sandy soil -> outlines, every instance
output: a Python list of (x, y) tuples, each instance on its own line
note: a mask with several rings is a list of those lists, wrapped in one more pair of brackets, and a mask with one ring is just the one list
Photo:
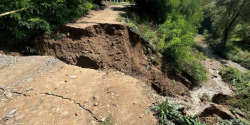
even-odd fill
[(155, 124), (157, 121), (151, 113), (147, 113), (148, 108), (155, 100), (151, 98), (154, 93), (146, 84), (133, 78), (114, 71), (108, 71), (104, 72), (91, 69), (81, 68), (76, 66), (68, 65), (52, 57), (42, 57), (38, 56), (26, 57), (16, 57), (1, 55), (0, 58), (0, 80), (1, 78), (0, 87), (0, 119), (1, 117), (0, 124), (7, 124), (11, 125), (16, 124), (36, 125), (45, 124), (45, 125), (52, 124), (56, 125), (69, 124), (93, 125), (104, 120), (110, 116), (114, 124), (120, 125), (135, 124), (146, 125)]
[(94, 25), (101, 23), (114, 24), (122, 24), (121, 22), (117, 22), (116, 19), (120, 14), (125, 13), (124, 10), (126, 6), (127, 5), (113, 5), (108, 2), (103, 2), (104, 5), (106, 5), (106, 8), (103, 10), (92, 11), (90, 12), (85, 16), (76, 21), (77, 22), (67, 24), (67, 26), (78, 28), (85, 28), (89, 26)]

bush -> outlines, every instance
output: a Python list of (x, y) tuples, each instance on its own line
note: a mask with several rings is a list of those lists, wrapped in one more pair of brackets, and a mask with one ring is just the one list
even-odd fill
[(150, 110), (155, 111), (158, 117), (161, 124), (169, 124), (171, 122), (172, 124), (172, 122), (177, 125), (207, 125), (206, 123), (200, 122), (199, 122), (198, 118), (190, 116), (186, 116), (182, 115), (179, 111), (176, 110), (177, 105), (171, 104), (168, 103), (168, 98), (165, 98), (167, 99), (160, 104), (159, 102), (155, 103), (154, 104), (154, 105), (149, 108)]
[(44, 0), (43, 1), (39, 0), (10, 0), (0, 0), (0, 13), (3, 13), (23, 8), (26, 10), (1, 17), (0, 18), (0, 27), (1, 31), (0, 32), (1, 42), (4, 43), (13, 44), (25, 41), (40, 33), (50, 34), (52, 30), (56, 28), (58, 24), (63, 24), (69, 21), (75, 20), (80, 16), (88, 12), (92, 8), (92, 4), (87, 0)]
[(223, 67), (220, 71), (220, 73), (223, 79), (231, 82), (231, 84), (235, 86), (237, 89), (237, 96), (234, 98), (230, 100), (231, 105), (235, 107), (240, 109), (245, 112), (248, 120), (250, 120), (250, 85), (250, 72), (244, 73), (239, 72), (237, 69), (229, 67)]

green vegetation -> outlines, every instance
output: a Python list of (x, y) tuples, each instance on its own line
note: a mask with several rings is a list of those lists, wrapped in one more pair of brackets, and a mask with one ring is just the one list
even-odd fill
[(0, 17), (0, 27), (1, 31), (0, 32), (1, 44), (13, 44), (22, 42), (26, 41), (36, 35), (41, 33), (45, 33), (47, 35), (51, 34), (51, 30), (55, 29), (58, 24), (62, 24), (75, 20), (80, 16), (81, 16), (90, 10), (92, 7), (91, 1), (87, 0), (43, 0), (44, 1), (38, 0), (0, 0), (0, 13), (4, 13), (9, 12), (14, 10), (23, 9), (22, 11), (16, 12)]
[(121, 22), (123, 22), (123, 17), (119, 16), (116, 18), (116, 21)]
[(250, 10), (249, 8), (250, 4), (250, 0), (207, 0), (203, 2), (204, 20), (201, 24), (202, 24), (201, 32), (206, 36), (207, 40), (214, 50), (223, 57), (231, 60), (238, 63), (247, 68), (250, 68), (250, 54), (249, 50), (250, 40), (250, 18), (249, 14)]
[[(154, 105), (149, 107), (149, 110), (154, 111), (159, 119), (160, 125), (164, 124), (162, 125), (173, 123), (176, 125), (210, 125), (203, 122), (200, 122), (197, 117), (193, 116), (186, 116), (182, 115), (178, 110), (177, 112), (178, 105), (174, 104), (169, 104), (168, 102), (168, 98), (166, 98), (166, 100), (161, 103), (159, 102), (154, 103)], [(219, 121), (216, 125), (247, 125), (247, 124), (239, 119), (235, 118), (228, 120), (224, 120), (220, 118), (218, 118), (218, 122)], [(189, 107), (187, 106), (186, 106), (187, 108)]]
[(239, 119), (235, 118), (228, 120), (223, 120), (220, 118), (218, 118), (219, 123), (215, 124), (218, 125), (247, 125), (247, 124)]
[(229, 67), (225, 67), (221, 69), (220, 72), (221, 75), (224, 80), (228, 81), (237, 88), (237, 96), (231, 100), (230, 101), (232, 105), (233, 106), (240, 109), (241, 110), (246, 113), (247, 119), (250, 120), (250, 72), (245, 73), (241, 73), (241, 72), (234, 68)]
[(100, 122), (99, 125), (114, 125), (111, 119), (111, 117), (107, 117), (107, 118), (104, 122)]
[(197, 117), (187, 116), (182, 115), (179, 111), (176, 110), (177, 105), (171, 104), (168, 103), (168, 99), (166, 97), (166, 100), (161, 103), (159, 102), (154, 103), (154, 105), (149, 108), (150, 110), (155, 111), (159, 119), (161, 125), (162, 124), (170, 124), (171, 122), (177, 125), (207, 125), (206, 123), (200, 122), (199, 121)]
[(167, 61), (170, 62), (172, 68), (177, 72), (187, 72), (193, 82), (198, 85), (202, 82), (207, 80), (207, 72), (200, 60), (204, 58), (200, 52), (195, 50), (195, 46), (193, 40), (194, 35), (197, 34), (199, 24), (202, 20), (202, 14), (200, 11), (201, 7), (200, 0), (186, 0), (184, 1), (168, 0), (150, 1), (138, 0), (136, 1), (138, 9), (135, 14), (134, 11), (123, 16), (125, 21), (131, 30), (141, 35), (152, 47), (153, 51), (157, 51), (161, 52)]

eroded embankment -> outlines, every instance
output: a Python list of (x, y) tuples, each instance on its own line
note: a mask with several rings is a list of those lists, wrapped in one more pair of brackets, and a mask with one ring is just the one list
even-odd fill
[[(85, 68), (99, 69), (106, 70), (112, 69), (137, 78), (147, 83), (151, 86), (159, 93), (163, 95), (167, 95), (171, 96), (178, 95), (188, 95), (191, 84), (188, 80), (180, 75), (176, 75), (170, 68), (167, 62), (163, 60), (162, 55), (158, 53), (154, 53), (152, 47), (146, 42), (137, 34), (130, 31), (128, 27), (123, 25), (105, 24), (101, 24), (97, 25), (91, 26), (84, 29), (74, 28), (65, 26), (61, 26), (52, 38), (47, 38), (42, 36), (36, 39), (36, 45), (42, 55), (51, 55), (69, 64), (76, 65)], [(62, 34), (66, 34), (66, 38), (57, 39), (57, 35), (58, 36)]]

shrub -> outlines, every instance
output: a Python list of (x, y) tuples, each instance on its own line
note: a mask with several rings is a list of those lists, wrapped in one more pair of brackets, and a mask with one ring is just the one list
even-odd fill
[(123, 22), (124, 18), (123, 20), (123, 17), (119, 16), (116, 18), (116, 21), (121, 22)]
[(92, 8), (92, 4), (87, 0), (44, 0), (43, 1), (39, 0), (1, 0), (0, 3), (0, 13), (12, 11), (18, 9), (24, 8), (25, 10), (1, 17), (0, 18), (0, 38), (2, 43), (14, 44), (25, 41), (40, 33), (50, 34), (52, 30), (56, 28), (58, 24), (63, 24), (76, 19), (86, 13)]
[(237, 69), (229, 67), (223, 67), (220, 71), (220, 73), (223, 79), (231, 82), (231, 84), (235, 86), (237, 89), (237, 96), (234, 98), (230, 100), (231, 105), (235, 107), (240, 109), (245, 112), (248, 120), (250, 120), (250, 85), (250, 72), (244, 73), (239, 72)]
[(179, 111), (176, 110), (177, 105), (171, 104), (168, 103), (168, 98), (166, 98), (166, 100), (161, 103), (160, 102), (154, 103), (154, 105), (148, 108), (151, 109), (149, 110), (155, 111), (158, 117), (161, 124), (170, 124), (168, 123), (172, 122), (177, 125), (208, 125), (205, 123), (199, 122), (198, 118), (190, 116), (186, 116), (182, 115)]

